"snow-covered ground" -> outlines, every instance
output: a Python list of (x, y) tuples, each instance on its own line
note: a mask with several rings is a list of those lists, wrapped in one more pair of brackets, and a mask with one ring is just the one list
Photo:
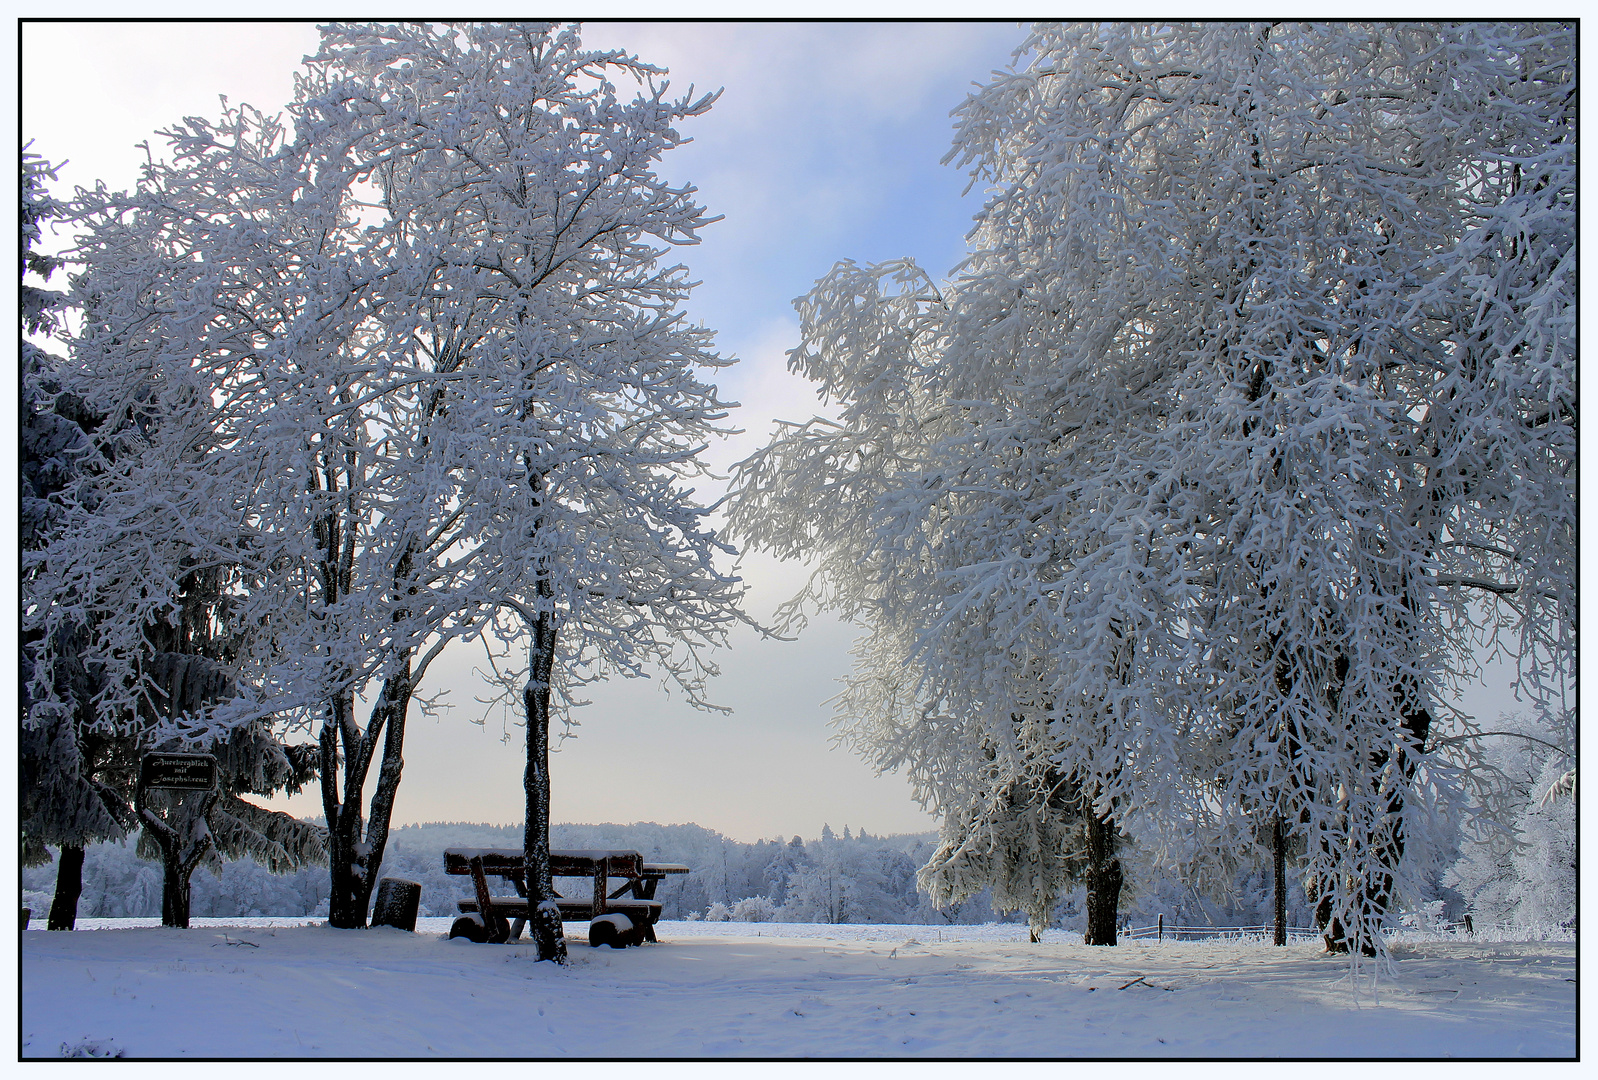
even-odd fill
[(1132, 942), (1109, 949), (1083, 946), (1079, 935), (1052, 930), (1035, 946), (1019, 926), (828, 926), (797, 924), (661, 923), (659, 944), (621, 950), (588, 948), (577, 925), (569, 926), (570, 965), (537, 964), (529, 942), (496, 947), (443, 938), (448, 919), (422, 919), (417, 934), (386, 928), (347, 933), (302, 919), (198, 919), (189, 931), (163, 929), (147, 920), (80, 920), (84, 932), (22, 934), (21, 1054), (29, 1058), (64, 1054), (187, 1057), (1082, 1057), (1425, 1057), (1572, 1056), (1576, 1049), (1575, 943), (1412, 940), (1395, 945), (1395, 974), (1372, 986), (1351, 983), (1346, 959), (1324, 956), (1317, 944)]

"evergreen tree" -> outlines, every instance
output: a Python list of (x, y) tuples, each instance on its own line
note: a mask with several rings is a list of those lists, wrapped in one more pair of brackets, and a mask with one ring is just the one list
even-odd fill
[[(126, 555), (105, 532), (106, 514), (125, 506), (123, 479), (151, 466), (144, 456), (162, 424), (157, 380), (141, 383), (116, 407), (104, 396), (91, 405), (81, 371), (25, 341), (23, 379), (24, 657), (23, 789), (24, 857), (37, 858), (45, 842), (61, 843), (63, 874), (50, 925), (70, 929), (84, 840), (119, 836), (136, 822), (165, 856), (164, 919), (170, 925), (187, 926), (188, 875), (216, 841), (227, 855), (257, 854), (278, 868), (295, 867), (321, 850), (315, 828), (238, 799), (240, 792), (269, 795), (306, 777), (264, 721), (229, 731), (224, 737), (177, 743), (160, 725), (235, 696), (227, 595), (237, 570), (195, 555), (180, 525), (176, 544), (143, 567), (168, 586), (164, 592), (136, 589), (142, 621), (115, 622), (103, 591), (85, 596), (71, 583), (86, 569)], [(171, 823), (140, 802), (136, 782), (140, 756), (155, 749), (201, 750), (220, 754), (225, 802), (210, 823), (175, 796), (155, 792), (145, 802), (172, 807)], [(64, 261), (30, 256), (42, 216), (73, 217), (80, 208), (51, 203), (38, 180), (48, 171), (24, 153), (24, 269), (44, 274)], [(29, 331), (56, 330), (51, 310), (64, 299), (24, 285)], [(104, 308), (99, 278), (74, 283), (93, 335)], [(189, 425), (211, 419), (191, 396), (182, 396), (181, 428), (192, 453), (197, 442)], [(101, 649), (114, 627), (125, 651), (108, 664)], [(124, 586), (101, 575), (92, 588), (106, 591)]]
[[(49, 861), (48, 844), (59, 845), (58, 874), (47, 925), (52, 929), (74, 928), (86, 843), (121, 837), (130, 825), (134, 755), (128, 740), (97, 723), (94, 701), (99, 679), (79, 655), (89, 628), (79, 623), (56, 628), (58, 650), (68, 659), (51, 681), (56, 708), (33, 714), (34, 653), (44, 634), (26, 625), (21, 635), (20, 811), (23, 866)], [(21, 277), (19, 306), (22, 322), (19, 370), (20, 545), (27, 553), (42, 549), (58, 526), (59, 513), (51, 500), (77, 476), (86, 432), (92, 432), (101, 420), (73, 395), (64, 392), (54, 373), (56, 358), (29, 338), (56, 334), (59, 329), (65, 294), (42, 287), (65, 260), (36, 251), (46, 222), (66, 217), (66, 207), (50, 196), (44, 182), (55, 179), (54, 168), (28, 147), (21, 153)], [(25, 570), (21, 590), (23, 620), (49, 598), (41, 596)]]

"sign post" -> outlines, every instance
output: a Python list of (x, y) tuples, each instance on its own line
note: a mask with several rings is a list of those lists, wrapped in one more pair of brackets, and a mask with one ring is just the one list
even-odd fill
[[(192, 871), (214, 842), (207, 817), (220, 796), (217, 759), (211, 754), (146, 753), (141, 760), (135, 807), (139, 818), (162, 851), (164, 877), (162, 909), (163, 926), (189, 927), (189, 881)], [(165, 790), (176, 793), (161, 800), (166, 818), (147, 802), (148, 791)], [(184, 792), (202, 792), (197, 805), (183, 806)]]
[(208, 754), (148, 753), (141, 760), (139, 785), (145, 789), (156, 788), (190, 791), (208, 791), (217, 787), (217, 762), (215, 756)]

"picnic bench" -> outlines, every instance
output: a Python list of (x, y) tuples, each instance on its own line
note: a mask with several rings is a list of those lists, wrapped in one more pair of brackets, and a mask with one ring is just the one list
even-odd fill
[[(646, 863), (638, 851), (592, 850), (554, 850), (550, 852), (551, 878), (582, 878), (592, 882), (591, 896), (586, 898), (554, 896), (562, 921), (590, 921), (592, 944), (608, 937), (623, 944), (657, 940), (653, 927), (660, 917), (661, 903), (654, 898), (657, 884), (667, 876), (688, 873), (690, 868), (682, 864)], [(450, 935), (498, 943), (518, 939), (530, 915), (524, 853), (518, 849), (487, 849), (457, 848), (444, 851), (446, 873), (472, 877), (475, 897), (457, 902), (463, 917), (452, 926)], [(597, 930), (613, 915), (625, 916), (634, 931), (629, 934), (601, 934)], [(487, 880), (491, 876), (511, 881), (517, 896), (491, 895)], [(621, 885), (610, 892), (610, 879), (621, 879)]]

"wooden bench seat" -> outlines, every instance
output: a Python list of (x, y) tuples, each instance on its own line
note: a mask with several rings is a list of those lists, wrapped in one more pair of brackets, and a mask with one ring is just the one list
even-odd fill
[[(607, 899), (604, 914), (620, 913), (627, 916), (636, 923), (643, 922), (652, 925), (659, 920), (662, 906), (661, 901), (622, 899)], [(490, 898), (491, 911), (500, 918), (522, 920), (530, 918), (530, 910), (527, 899), (519, 896), (495, 896)], [(591, 903), (585, 901), (557, 900), (563, 921), (587, 921), (594, 917)], [(475, 899), (458, 900), (458, 909), (465, 914), (479, 913), (480, 903)]]

